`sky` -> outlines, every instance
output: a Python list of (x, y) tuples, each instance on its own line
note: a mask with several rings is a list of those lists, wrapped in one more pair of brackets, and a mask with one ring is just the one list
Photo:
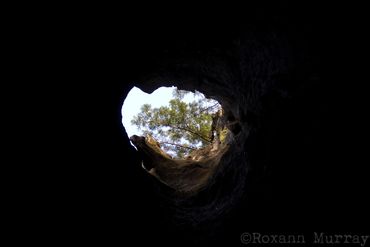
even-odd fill
[[(122, 123), (124, 126), (129, 137), (135, 134), (137, 135), (141, 135), (141, 131), (140, 131), (133, 125), (130, 122), (136, 114), (137, 115), (140, 111), (140, 109), (143, 104), (151, 104), (153, 108), (157, 108), (161, 106), (166, 106), (169, 102), (172, 98), (173, 100), (172, 92), (175, 87), (161, 87), (156, 90), (151, 94), (147, 94), (137, 87), (133, 87), (133, 88), (128, 94), (126, 98), (122, 107)], [(202, 96), (195, 96), (192, 92), (184, 96), (183, 102), (184, 101), (188, 103)]]

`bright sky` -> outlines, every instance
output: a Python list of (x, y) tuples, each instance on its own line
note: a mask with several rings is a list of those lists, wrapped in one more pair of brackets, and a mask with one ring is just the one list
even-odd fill
[[(151, 104), (153, 108), (159, 108), (157, 107), (168, 105), (169, 101), (173, 99), (172, 92), (175, 87), (161, 87), (156, 90), (151, 94), (148, 94), (136, 87), (133, 88), (128, 94), (124, 102), (122, 109), (122, 123), (124, 126), (129, 137), (135, 134), (137, 135), (141, 135), (141, 131), (138, 130), (135, 126), (130, 123), (134, 116), (138, 114), (142, 105), (147, 104)], [(189, 93), (181, 100), (188, 103), (194, 100), (199, 98), (199, 96), (195, 96), (193, 93)]]

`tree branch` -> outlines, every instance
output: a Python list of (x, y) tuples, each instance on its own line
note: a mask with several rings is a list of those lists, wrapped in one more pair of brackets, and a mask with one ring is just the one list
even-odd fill
[(210, 109), (218, 105), (219, 103), (218, 102), (216, 103), (215, 104), (204, 109), (201, 109), (200, 112), (201, 113), (208, 110), (209, 109)]
[(184, 146), (179, 144), (167, 142), (158, 142), (161, 144), (167, 144), (176, 146), (189, 149), (193, 150), (197, 149), (196, 148)]
[(209, 139), (201, 135), (200, 134), (193, 131), (191, 129), (179, 127), (177, 126), (167, 126), (170, 127), (175, 128), (186, 131), (190, 132), (192, 134), (197, 136), (206, 141), (210, 143), (212, 143)]

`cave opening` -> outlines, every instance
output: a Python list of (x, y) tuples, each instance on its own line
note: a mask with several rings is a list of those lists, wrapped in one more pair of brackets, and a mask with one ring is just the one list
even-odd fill
[(226, 116), (221, 105), (217, 100), (207, 97), (202, 93), (196, 90), (193, 92), (173, 87), (160, 87), (148, 94), (137, 87), (133, 87), (125, 99), (122, 108), (122, 123), (130, 139), (131, 144), (138, 152), (142, 160), (142, 165), (144, 169), (164, 184), (179, 192), (187, 194), (196, 192), (205, 186), (219, 164), (222, 157), (228, 149), (233, 138), (233, 134), (228, 127), (230, 116)]

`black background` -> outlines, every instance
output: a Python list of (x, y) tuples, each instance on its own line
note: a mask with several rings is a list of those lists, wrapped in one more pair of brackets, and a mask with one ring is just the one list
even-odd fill
[[(355, 25), (349, 24), (348, 17), (333, 6), (293, 6), (287, 3), (267, 6), (251, 6), (237, 7), (216, 12), (209, 6), (205, 10), (195, 7), (144, 11), (140, 8), (128, 8), (120, 13), (90, 10), (87, 6), (55, 15), (51, 12), (32, 23), (24, 23), (29, 53), (25, 62), (33, 65), (29, 75), (33, 82), (29, 87), (39, 92), (28, 106), (34, 110), (31, 115), (36, 121), (29, 124), (27, 132), (32, 132), (32, 137), (22, 144), (29, 147), (26, 157), (35, 157), (35, 162), (25, 168), (25, 174), (35, 174), (21, 190), (25, 198), (20, 208), (24, 222), (23, 227), (30, 234), (26, 239), (49, 243), (92, 244), (128, 243), (152, 245), (202, 245), (239, 246), (241, 233), (245, 232), (310, 234), (314, 231), (361, 234), (367, 231), (362, 225), (368, 221), (367, 163), (363, 159), (367, 144), (360, 141), (365, 134), (361, 129), (364, 105), (360, 90), (355, 87), (356, 76), (352, 67), (357, 60), (351, 57), (357, 47)], [(127, 141), (127, 137), (121, 125), (121, 108), (125, 95), (132, 86), (133, 80), (161, 50), (174, 47), (185, 40), (200, 47), (219, 47), (251, 30), (258, 32), (275, 29), (285, 33), (293, 41), (292, 46), (303, 44), (310, 59), (310, 70), (314, 71), (320, 80), (303, 91), (295, 104), (286, 106), (280, 113), (279, 119), (287, 123), (282, 132), (292, 136), (283, 136), (277, 132), (275, 138), (281, 141), (272, 153), (279, 167), (264, 183), (276, 185), (271, 194), (264, 194), (264, 189), (251, 187), (247, 190), (254, 202), (243, 200), (226, 215), (215, 235), (203, 232), (212, 231), (212, 227), (194, 230), (187, 226), (179, 227), (168, 215), (140, 167), (132, 165), (137, 163), (137, 158)], [(288, 150), (291, 156), (284, 160), (278, 155)], [(290, 115), (299, 111), (298, 121)], [(313, 117), (318, 119), (315, 126), (311, 126)], [(257, 143), (270, 141), (256, 139)]]

